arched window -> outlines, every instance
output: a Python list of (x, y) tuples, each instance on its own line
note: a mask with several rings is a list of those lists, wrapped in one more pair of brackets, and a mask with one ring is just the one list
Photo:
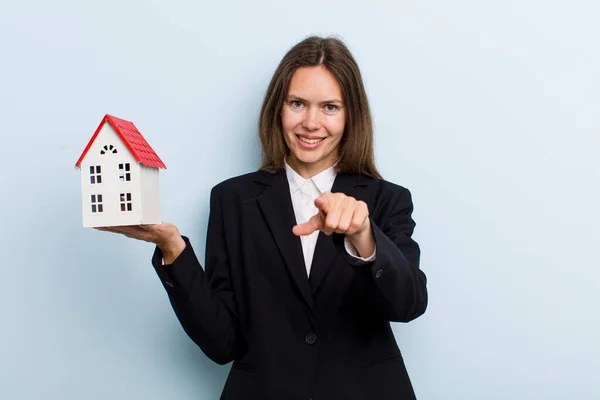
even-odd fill
[(115, 146), (111, 145), (105, 145), (101, 150), (100, 154), (103, 155), (107, 153), (117, 154), (117, 150)]

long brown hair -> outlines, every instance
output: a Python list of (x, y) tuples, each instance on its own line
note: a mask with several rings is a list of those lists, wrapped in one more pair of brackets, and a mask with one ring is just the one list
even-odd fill
[(335, 167), (341, 172), (359, 174), (381, 179), (381, 176), (375, 167), (373, 145), (373, 124), (366, 93), (359, 68), (350, 51), (340, 39), (332, 37), (325, 38), (311, 36), (292, 47), (281, 61), (271, 80), (261, 109), (259, 121), (259, 134), (262, 150), (262, 161), (260, 169), (273, 173), (283, 169), (289, 150), (285, 142), (281, 122), (281, 112), (293, 74), (299, 67), (323, 65), (334, 75), (342, 90), (343, 102), (347, 110), (345, 130), (339, 145), (340, 158)]

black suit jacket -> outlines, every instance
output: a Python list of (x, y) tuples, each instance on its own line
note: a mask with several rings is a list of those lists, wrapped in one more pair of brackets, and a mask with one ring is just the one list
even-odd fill
[(424, 313), (427, 303), (426, 277), (419, 267), (419, 246), (411, 237), (415, 224), (411, 217), (413, 207), (409, 191), (390, 182), (341, 173), (335, 179), (332, 192), (341, 192), (367, 203), (376, 244), (376, 261), (364, 264), (345, 253), (342, 234), (319, 235), (309, 278), (307, 276), (300, 239), (291, 232), (296, 223), (285, 171), (275, 174), (259, 171), (225, 181), (212, 188), (207, 238), (205, 271), (200, 265), (188, 240), (184, 251), (171, 265), (161, 266), (162, 253), (156, 248), (153, 264), (167, 292), (173, 308), (185, 331), (209, 358), (220, 364), (233, 362), (221, 399), (248, 400), (414, 399), (415, 395), (389, 321), (411, 321)]

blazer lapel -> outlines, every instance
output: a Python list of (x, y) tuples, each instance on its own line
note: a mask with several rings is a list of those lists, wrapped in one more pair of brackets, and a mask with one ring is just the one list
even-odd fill
[[(313, 259), (309, 281), (312, 295), (316, 293), (333, 262), (337, 253), (332, 237), (320, 232), (318, 238)], [(357, 175), (339, 173), (336, 177), (331, 192), (334, 193), (343, 193), (347, 195), (366, 202), (371, 210), (371, 204), (374, 204), (375, 195), (375, 191), (369, 188), (377, 181), (366, 178), (362, 178)]]
[(284, 171), (276, 174), (272, 174), (264, 172), (258, 175), (258, 180), (262, 183), (270, 186), (258, 200), (259, 206), (268, 224), (274, 239), (285, 261), (287, 269), (309, 307), (313, 310), (313, 300), (308, 280), (300, 238), (293, 234), (292, 229), (296, 222), (288, 182)]

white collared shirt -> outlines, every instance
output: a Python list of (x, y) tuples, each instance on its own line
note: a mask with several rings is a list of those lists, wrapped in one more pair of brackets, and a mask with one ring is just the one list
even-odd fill
[[(337, 173), (334, 166), (327, 169), (308, 179), (305, 179), (294, 170), (286, 161), (285, 167), (291, 195), (296, 222), (298, 224), (307, 222), (310, 218), (318, 213), (318, 209), (314, 204), (315, 199), (332, 189)], [(319, 231), (316, 231), (309, 235), (301, 237), (301, 241), (307, 274), (309, 277)], [(349, 255), (364, 262), (374, 261), (376, 252), (367, 258), (360, 257), (357, 250), (347, 237), (344, 241), (345, 248)]]

